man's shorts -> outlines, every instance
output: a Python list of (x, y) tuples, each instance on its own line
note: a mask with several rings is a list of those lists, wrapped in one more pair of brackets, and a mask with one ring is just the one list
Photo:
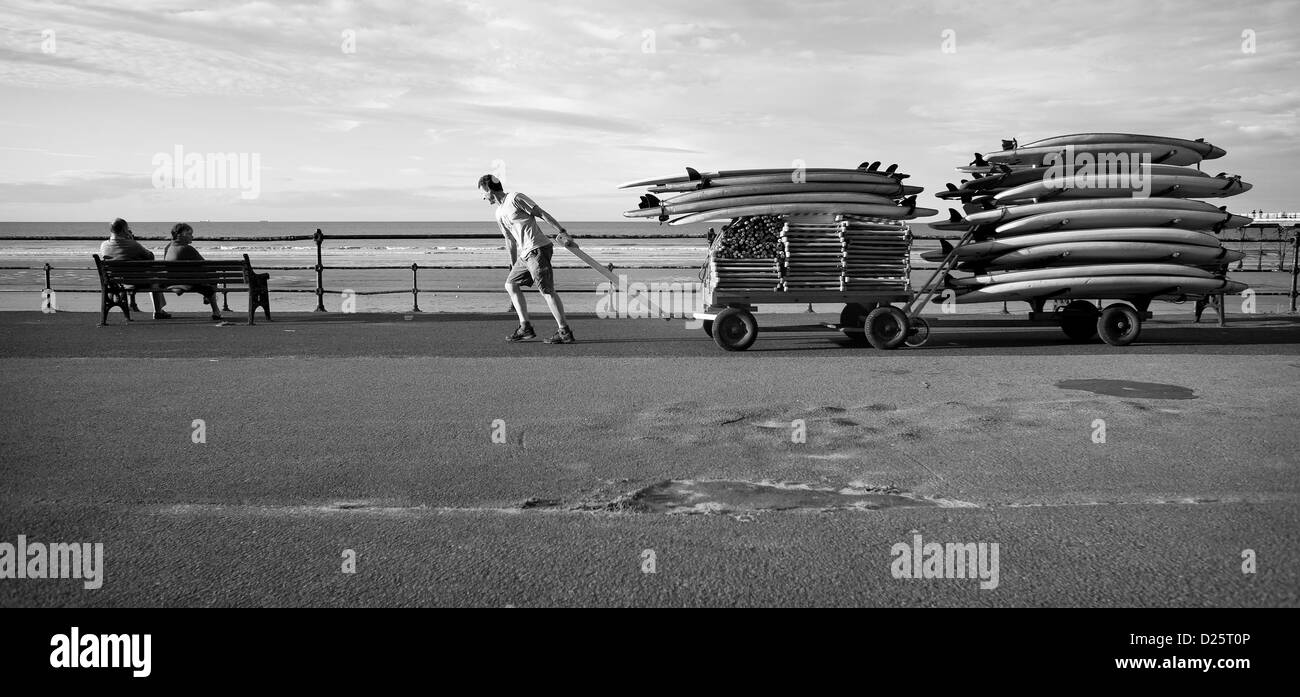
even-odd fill
[(551, 262), (553, 251), (553, 244), (534, 249), (522, 258), (518, 259), (511, 269), (506, 282), (516, 283), (530, 288), (536, 281), (541, 292), (548, 295), (554, 293), (553, 271)]

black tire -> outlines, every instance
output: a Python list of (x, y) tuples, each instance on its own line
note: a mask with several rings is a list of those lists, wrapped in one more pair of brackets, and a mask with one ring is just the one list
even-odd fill
[(1097, 331), (1099, 312), (1097, 307), (1089, 301), (1083, 300), (1076, 300), (1071, 302), (1059, 311), (1061, 315), (1060, 324), (1062, 330), (1072, 341), (1081, 342), (1088, 342), (1096, 339), (1098, 335)]
[(1134, 342), (1140, 333), (1141, 327), (1141, 318), (1136, 309), (1128, 305), (1116, 303), (1109, 306), (1103, 310), (1096, 323), (1097, 333), (1105, 343), (1114, 346), (1127, 346)]
[(713, 320), (702, 320), (702, 326), (705, 334), (709, 336), (709, 337), (713, 337)]
[(743, 309), (729, 307), (718, 313), (714, 319), (712, 337), (719, 347), (728, 351), (745, 351), (756, 341), (758, 333), (757, 322), (751, 313)]
[(910, 331), (906, 315), (896, 307), (886, 305), (877, 308), (868, 314), (864, 328), (866, 333), (867, 339), (873, 347), (884, 350), (896, 348), (905, 341)]
[(930, 335), (930, 327), (927, 321), (920, 317), (916, 317), (911, 320), (909, 329), (904, 344), (909, 347), (914, 348), (920, 347), (927, 343)]
[[(864, 328), (867, 315), (880, 304), (874, 303), (867, 305), (856, 303), (848, 303), (842, 310), (840, 316), (840, 327)], [(864, 332), (843, 332), (853, 345), (867, 346), (869, 343)]]

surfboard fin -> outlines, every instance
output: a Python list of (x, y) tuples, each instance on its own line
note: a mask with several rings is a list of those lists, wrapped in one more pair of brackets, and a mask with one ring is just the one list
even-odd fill
[(661, 207), (660, 200), (652, 194), (645, 194), (640, 197), (639, 209), (643, 209)]
[(892, 164), (884, 170), (886, 174), (891, 174), (891, 175), (895, 173), (898, 167), (897, 163)]
[(941, 250), (945, 257), (946, 258), (953, 251), (954, 247), (948, 240), (944, 239), (940, 239)]
[(1018, 140), (1014, 138), (1009, 140), (1005, 139), (1002, 140), (1002, 150), (1016, 150), (1018, 147)]
[(703, 179), (702, 175), (695, 169), (690, 167), (686, 167), (686, 172), (688, 176), (689, 181), (699, 181)]
[(969, 164), (972, 166), (988, 166), (989, 164), (983, 157), (981, 153), (975, 152), (974, 155), (974, 160)]
[(949, 208), (949, 223), (960, 223), (964, 221), (964, 218), (953, 208)]
[(881, 161), (873, 161), (869, 166), (867, 170), (869, 172), (876, 172), (882, 163)]
[(917, 207), (917, 197), (915, 194), (904, 199), (902, 203), (908, 210), (909, 214), (913, 213)]

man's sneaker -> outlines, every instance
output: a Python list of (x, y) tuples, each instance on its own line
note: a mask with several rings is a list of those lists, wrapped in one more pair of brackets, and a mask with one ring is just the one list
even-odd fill
[(153, 319), (157, 320), (161, 320), (172, 319), (172, 315), (164, 311), (156, 311), (153, 315)]
[(537, 337), (530, 322), (521, 325), (510, 335), (505, 339), (509, 342), (518, 342)]
[(566, 344), (577, 343), (570, 328), (569, 327), (565, 327), (558, 330), (555, 335), (545, 340), (544, 343), (551, 344)]

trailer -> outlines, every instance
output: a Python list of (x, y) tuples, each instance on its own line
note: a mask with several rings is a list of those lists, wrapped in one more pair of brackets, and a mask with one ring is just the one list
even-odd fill
[[(854, 345), (869, 345), (878, 349), (892, 349), (904, 346), (915, 348), (927, 344), (932, 326), (920, 314), (935, 297), (942, 294), (943, 277), (956, 263), (957, 249), (971, 241), (972, 235), (969, 231), (949, 252), (921, 289), (914, 293), (862, 293), (839, 291), (810, 291), (730, 292), (719, 289), (709, 292), (706, 309), (693, 315), (703, 322), (703, 330), (725, 351), (742, 351), (752, 347), (760, 330), (754, 314), (759, 304), (844, 303), (838, 323), (823, 323), (819, 326), (842, 332)], [(1056, 324), (1072, 340), (1081, 342), (1099, 339), (1110, 346), (1128, 346), (1140, 336), (1143, 321), (1152, 319), (1149, 304), (1160, 297), (1177, 303), (1197, 296), (1180, 294), (1176, 286), (1145, 295), (1119, 298), (1107, 306), (1098, 298), (1057, 297), (1049, 295), (1025, 300), (1030, 306), (1026, 324)], [(1216, 309), (1220, 325), (1225, 324), (1221, 294)], [(1050, 310), (1045, 309), (1048, 301), (1065, 302)]]

